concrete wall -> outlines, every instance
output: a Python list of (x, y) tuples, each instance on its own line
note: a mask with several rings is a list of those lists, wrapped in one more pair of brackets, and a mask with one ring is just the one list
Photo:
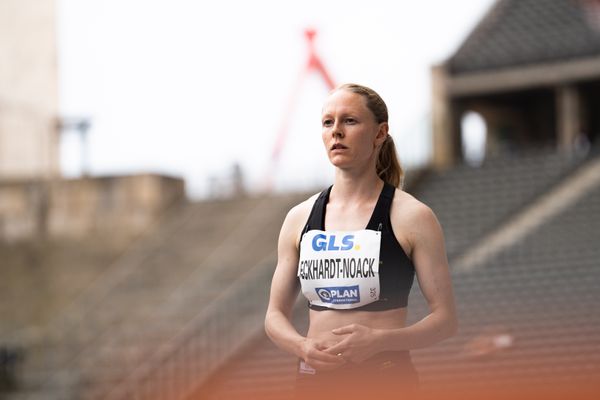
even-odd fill
[(74, 238), (95, 235), (127, 239), (138, 234), (148, 227), (165, 209), (185, 199), (183, 179), (148, 174), (144, 175), (67, 179), (14, 181), (0, 183), (0, 240), (6, 241), (27, 240), (46, 236), (54, 238)]
[(58, 106), (57, 52), (56, 35), (56, 0), (0, 0), (0, 179), (13, 178), (21, 179), (57, 176), (59, 171), (57, 120)]

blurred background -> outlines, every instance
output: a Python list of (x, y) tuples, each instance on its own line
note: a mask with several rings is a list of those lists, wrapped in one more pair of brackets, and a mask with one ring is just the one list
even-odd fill
[[(600, 377), (600, 163), (600, 0), (432, 0), (394, 4), (386, 1), (277, 2), (273, 1), (0, 0), (0, 399), (289, 399), (297, 360), (274, 347), (264, 334), (263, 322), (276, 256), (277, 235), (285, 214), (294, 205), (331, 184), (334, 173), (320, 144), (320, 109), (329, 89), (342, 82), (356, 82), (375, 88), (389, 105), (391, 128), (406, 175), (404, 189), (434, 209), (444, 229), (461, 325), (456, 337), (411, 353), (425, 390), (538, 387), (554, 384), (593, 387)], [(409, 300), (410, 323), (425, 317), (429, 310), (416, 284)], [(308, 327), (305, 301), (299, 299), (293, 322), (302, 333)]]

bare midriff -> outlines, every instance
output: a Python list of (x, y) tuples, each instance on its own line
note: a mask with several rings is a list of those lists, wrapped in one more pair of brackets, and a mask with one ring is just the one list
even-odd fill
[(398, 308), (396, 309), (378, 311), (326, 310), (320, 311), (310, 310), (309, 316), (310, 322), (307, 338), (318, 338), (335, 342), (341, 341), (345, 335), (334, 335), (330, 330), (352, 324), (358, 324), (377, 329), (393, 329), (405, 327), (407, 308)]

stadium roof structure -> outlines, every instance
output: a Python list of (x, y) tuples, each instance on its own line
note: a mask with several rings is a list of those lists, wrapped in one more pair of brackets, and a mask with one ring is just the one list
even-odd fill
[(563, 151), (572, 151), (580, 140), (594, 142), (600, 138), (600, 118), (594, 111), (600, 102), (600, 0), (497, 0), (452, 56), (432, 69), (432, 91), (433, 165), (437, 168), (446, 168), (461, 159), (462, 130), (461, 117), (470, 111), (478, 112), (486, 122), (488, 143), (493, 144), (485, 150), (489, 154), (508, 149), (512, 151), (521, 146), (554, 144)]
[(453, 75), (465, 73), (552, 62), (557, 62), (600, 55), (600, 1), (594, 0), (498, 0), (446, 64)]

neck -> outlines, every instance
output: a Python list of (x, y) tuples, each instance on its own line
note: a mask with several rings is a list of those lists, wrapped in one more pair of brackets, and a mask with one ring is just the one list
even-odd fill
[(336, 169), (334, 184), (331, 194), (332, 198), (342, 198), (346, 201), (365, 201), (379, 195), (384, 183), (377, 175), (374, 168), (358, 173), (350, 171), (339, 169)]

